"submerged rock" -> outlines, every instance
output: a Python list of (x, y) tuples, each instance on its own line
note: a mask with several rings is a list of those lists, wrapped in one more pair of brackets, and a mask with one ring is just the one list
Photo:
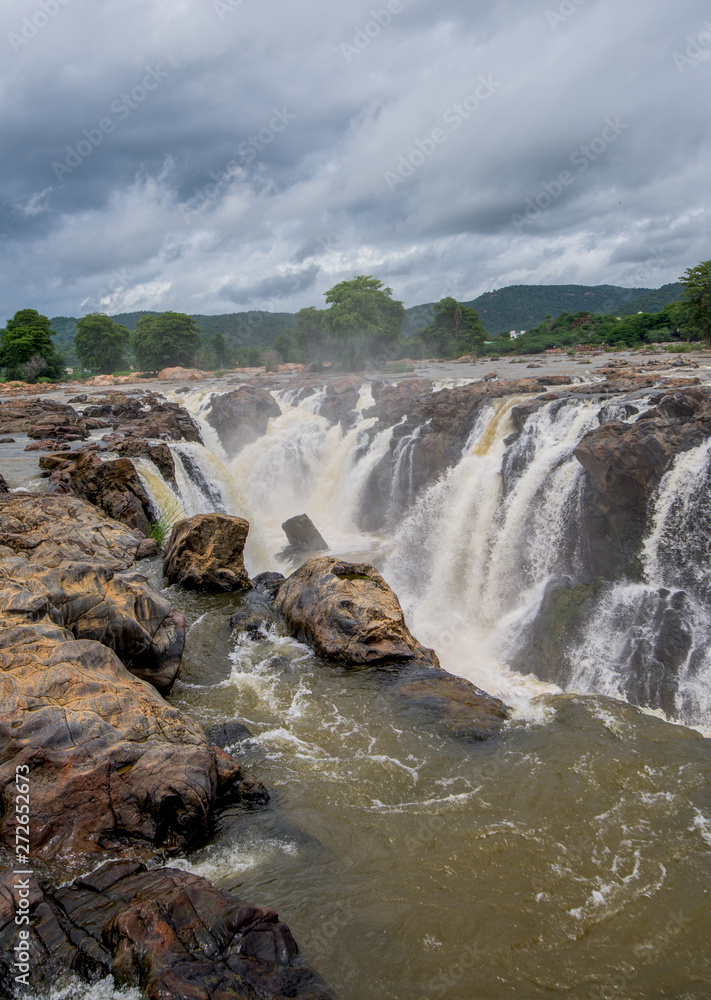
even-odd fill
[(310, 645), (319, 656), (350, 666), (378, 665), (383, 663), (406, 662), (438, 665), (436, 653), (422, 646), (409, 632), (397, 597), (378, 572), (369, 564), (349, 563), (335, 557), (316, 557), (309, 560), (281, 584), (274, 603), (275, 609), (283, 615), (292, 633)]
[(223, 514), (214, 513), (197, 515), (178, 522), (173, 528), (165, 549), (163, 568), (167, 580), (187, 588), (211, 591), (235, 591), (249, 588), (251, 583), (243, 561), (243, 551), (249, 529), (249, 522), (239, 517)]
[[(109, 862), (96, 871), (59, 888), (40, 885), (33, 877), (29, 881), (29, 924), (27, 946), (33, 988), (47, 990), (63, 972), (70, 970), (89, 981), (112, 974), (118, 986), (139, 988), (145, 1000), (286, 1000), (330, 1000), (332, 995), (318, 976), (304, 965), (291, 932), (272, 909), (252, 906), (210, 885), (204, 878), (176, 869), (149, 870), (135, 862)], [(0, 874), (0, 991), (9, 996), (14, 995), (13, 949), (17, 943), (16, 908), (13, 886), (18, 879), (7, 869)]]

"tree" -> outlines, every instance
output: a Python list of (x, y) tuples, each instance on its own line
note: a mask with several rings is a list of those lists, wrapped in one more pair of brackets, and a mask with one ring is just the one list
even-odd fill
[(138, 321), (131, 341), (139, 368), (152, 371), (175, 366), (190, 366), (202, 342), (200, 330), (196, 321), (187, 315), (169, 311), (158, 315), (144, 315)]
[(227, 346), (223, 333), (218, 331), (210, 339), (209, 343), (213, 350), (217, 362), (218, 368), (224, 368), (227, 355)]
[(328, 351), (325, 344), (324, 321), (325, 312), (314, 307), (305, 307), (295, 314), (296, 324), (295, 337), (297, 348), (304, 360), (319, 361), (327, 360)]
[(346, 367), (357, 368), (374, 361), (387, 352), (386, 345), (398, 342), (405, 313), (403, 302), (392, 299), (392, 288), (384, 288), (381, 281), (370, 276), (360, 275), (351, 280), (341, 282), (324, 294), (330, 307), (323, 312), (323, 327), (325, 339), (335, 345), (339, 359)]
[(41, 377), (56, 381), (64, 375), (64, 360), (57, 352), (50, 338), (55, 335), (47, 317), (32, 309), (25, 309), (17, 312), (0, 333), (0, 363), (9, 379), (20, 379), (34, 382)]
[(682, 296), (690, 326), (698, 330), (706, 344), (711, 344), (711, 259), (688, 269), (679, 279), (684, 287)]
[(101, 313), (91, 313), (77, 321), (74, 342), (77, 355), (84, 367), (96, 372), (109, 373), (122, 368), (125, 362), (125, 354), (130, 342), (130, 333), (126, 327), (113, 321), (108, 315)]
[(487, 334), (476, 311), (459, 303), (452, 297), (446, 297), (434, 304), (434, 322), (422, 332), (423, 338), (431, 342), (440, 356), (450, 357), (481, 353)]

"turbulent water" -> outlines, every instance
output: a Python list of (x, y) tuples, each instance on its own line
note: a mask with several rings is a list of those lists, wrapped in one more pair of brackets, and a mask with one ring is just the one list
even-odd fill
[[(461, 742), (444, 734), (380, 683), (377, 671), (352, 671), (322, 663), (306, 648), (272, 627), (258, 641), (231, 633), (227, 618), (253, 598), (166, 591), (186, 613), (189, 629), (184, 665), (171, 700), (209, 725), (239, 718), (254, 736), (232, 748), (274, 793), (267, 811), (229, 810), (209, 845), (177, 862), (254, 903), (274, 906), (293, 929), (306, 958), (345, 1000), (533, 1000), (550, 997), (702, 1000), (711, 997), (710, 939), (711, 753), (705, 734), (711, 726), (708, 600), (710, 586), (709, 444), (682, 455), (659, 486), (644, 549), (644, 580), (604, 587), (560, 688), (513, 669), (514, 656), (550, 582), (581, 564), (582, 470), (572, 449), (601, 416), (634, 421), (648, 402), (611, 412), (609, 403), (579, 399), (547, 404), (529, 417), (521, 434), (512, 437), (514, 397), (487, 403), (475, 422), (458, 463), (429, 488), (417, 494), (411, 470), (420, 428), (398, 441), (385, 531), (367, 534), (357, 528), (371, 473), (390, 447), (394, 428), (374, 427), (369, 387), (362, 388), (355, 425), (345, 432), (319, 415), (324, 393), (276, 395), (282, 411), (257, 441), (230, 457), (203, 420), (205, 445), (175, 445), (177, 493), (146, 463), (139, 470), (166, 519), (218, 508), (250, 519), (248, 570), (289, 569), (276, 555), (285, 543), (281, 521), (306, 511), (337, 554), (374, 562), (397, 592), (416, 638), (436, 649), (444, 666), (500, 696), (515, 710), (502, 736), (484, 743)], [(660, 622), (671, 607), (684, 626), (679, 686), (663, 714), (642, 711), (625, 701), (629, 665), (653, 656)], [(209, 406), (210, 393), (174, 395), (202, 421)]]

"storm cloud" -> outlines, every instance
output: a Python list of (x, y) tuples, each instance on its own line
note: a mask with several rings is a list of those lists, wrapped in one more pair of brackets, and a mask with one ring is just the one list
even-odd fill
[(708, 194), (711, 9), (699, 0), (634, 4), (626, 0), (500, 0), (485, 4), (448, 0), (384, 0), (335, 5), (325, 0), (103, 0), (17, 0), (0, 11), (3, 140), (0, 197), (0, 321), (28, 306), (54, 316), (147, 309), (210, 313), (247, 309), (290, 310), (323, 303), (323, 293), (336, 282), (362, 272), (378, 276), (409, 306), (452, 294), (463, 300), (509, 283), (574, 283), (658, 286), (711, 255)]

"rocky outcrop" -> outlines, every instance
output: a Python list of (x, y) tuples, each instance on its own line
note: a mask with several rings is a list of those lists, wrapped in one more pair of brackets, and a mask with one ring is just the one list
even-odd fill
[(434, 651), (424, 648), (409, 632), (397, 597), (376, 570), (371, 565), (349, 563), (334, 557), (317, 557), (309, 560), (280, 586), (275, 601), (275, 608), (284, 618), (293, 634), (310, 645), (320, 657), (350, 666), (362, 666), (404, 662), (439, 665)]
[(177, 367), (164, 368), (158, 373), (157, 377), (159, 381), (199, 381), (209, 378), (211, 373), (192, 368)]
[[(193, 443), (202, 443), (199, 428), (188, 412), (177, 403), (169, 402), (155, 394), (145, 394), (139, 399), (115, 392), (106, 395), (105, 399), (98, 403), (93, 403), (85, 408), (84, 414), (85, 420), (101, 419), (113, 429), (102, 439), (110, 446), (119, 450), (118, 446), (125, 444), (127, 448), (137, 448), (136, 444), (126, 444), (130, 439), (141, 441), (160, 439), (168, 441), (185, 441)], [(144, 454), (134, 450), (134, 454)]]
[(151, 502), (145, 491), (132, 462), (126, 458), (105, 462), (93, 451), (83, 450), (69, 454), (45, 456), (40, 459), (40, 468), (50, 472), (49, 493), (59, 493), (77, 496), (100, 508), (111, 518), (126, 524), (133, 529), (147, 536), (155, 519)]
[(166, 579), (187, 588), (211, 591), (235, 591), (249, 588), (251, 583), (243, 561), (243, 552), (249, 529), (249, 521), (235, 516), (214, 513), (194, 516), (178, 522), (173, 528), (165, 549), (163, 568)]
[(266, 432), (269, 419), (280, 415), (281, 409), (271, 393), (265, 389), (243, 385), (237, 389), (214, 398), (206, 416), (208, 422), (216, 431), (222, 445), (230, 456), (234, 456), (247, 445), (253, 443)]
[[(273, 910), (252, 906), (232, 895), (215, 889), (204, 878), (171, 868), (148, 871), (144, 865), (132, 862), (113, 862), (62, 887), (42, 886), (32, 877), (29, 881), (28, 902), (31, 921), (25, 941), (32, 988), (43, 991), (54, 984), (58, 975), (68, 969), (89, 980), (113, 975), (118, 986), (139, 988), (145, 1000), (280, 1000), (329, 1000), (331, 995), (320, 978), (304, 965), (290, 930)], [(7, 870), (0, 872), (0, 990), (7, 996), (14, 995), (13, 949), (17, 944), (15, 877)]]
[(142, 541), (124, 525), (111, 520), (102, 512), (76, 497), (68, 496), (15, 493), (0, 496), (0, 559), (9, 555), (21, 555), (34, 564), (48, 568), (63, 566), (70, 562), (80, 562), (103, 565), (117, 571), (126, 570), (145, 553), (147, 540)]
[(13, 790), (17, 765), (29, 768), (32, 800), (31, 856), (47, 858), (133, 844), (148, 844), (169, 849), (185, 849), (204, 840), (217, 808), (230, 802), (266, 800), (264, 788), (244, 774), (238, 762), (207, 743), (200, 727), (166, 703), (151, 686), (131, 675), (110, 649), (92, 640), (76, 640), (71, 633), (46, 620), (33, 624), (20, 624), (0, 629), (0, 802), (0, 840), (14, 843)]
[(69, 442), (83, 440), (89, 437), (87, 427), (77, 413), (70, 405), (43, 398), (20, 401), (0, 402), (0, 435), (23, 433), (35, 440), (51, 440), (55, 442)]
[(384, 687), (390, 687), (411, 709), (443, 725), (455, 735), (482, 740), (499, 732), (507, 716), (505, 705), (465, 680), (452, 676), (440, 668), (435, 652), (422, 646), (409, 632), (397, 597), (373, 567), (367, 564), (351, 564), (333, 557), (311, 558), (279, 586), (273, 608), (282, 615), (291, 633), (297, 638), (308, 643), (321, 658), (351, 667), (379, 667)]
[(150, 587), (145, 577), (135, 572), (116, 572), (110, 567), (96, 563), (66, 562), (55, 568), (45, 568), (19, 557), (0, 560), (0, 627), (7, 628), (19, 623), (45, 620), (70, 631), (75, 638), (96, 640), (114, 650), (131, 673), (151, 683), (164, 694), (171, 689), (181, 662), (185, 637), (185, 622), (181, 613), (172, 608), (171, 603)]
[(711, 390), (707, 387), (689, 387), (660, 395), (659, 402), (641, 415), (633, 423), (607, 422), (585, 435), (573, 452), (588, 474), (586, 503), (589, 523), (591, 574), (611, 577), (639, 572), (638, 550), (647, 527), (647, 518), (650, 500), (663, 475), (668, 471), (677, 455), (698, 445), (711, 435)]

